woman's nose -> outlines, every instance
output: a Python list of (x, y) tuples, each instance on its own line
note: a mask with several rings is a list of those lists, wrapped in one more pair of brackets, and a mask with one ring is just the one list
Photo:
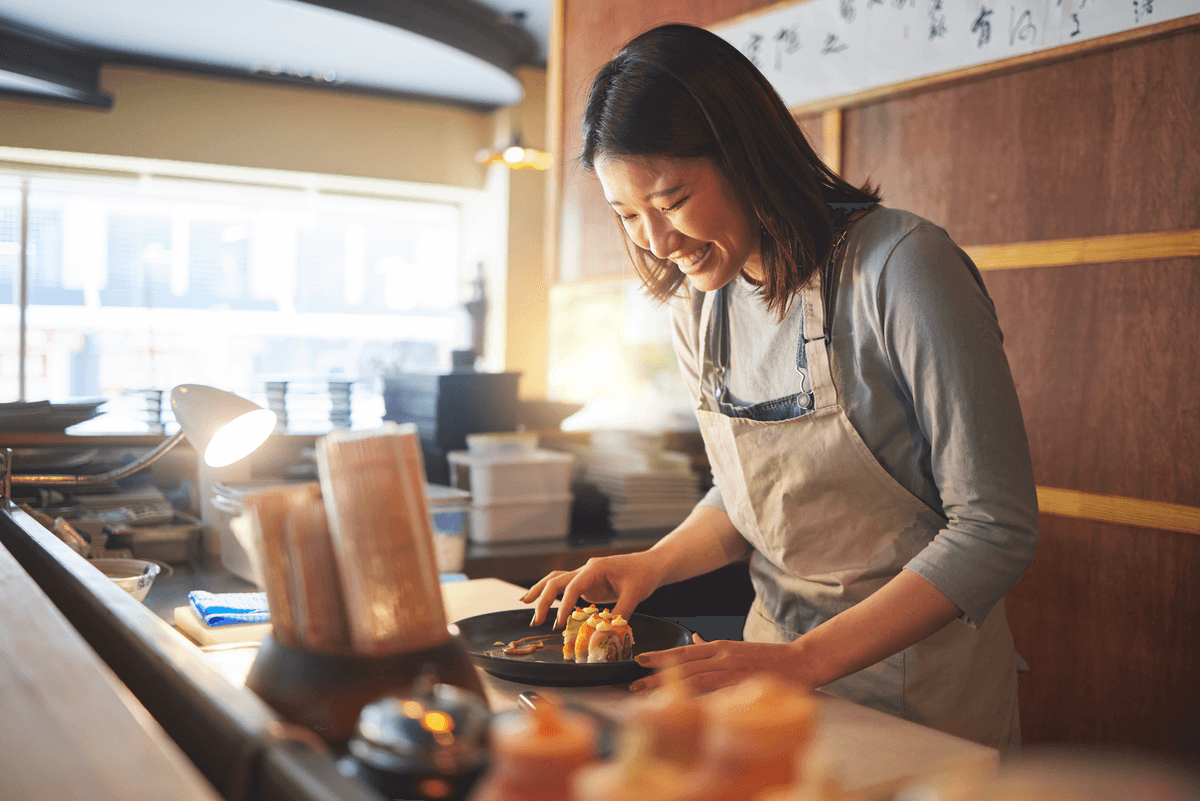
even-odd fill
[(678, 233), (667, 221), (657, 221), (647, 224), (645, 233), (648, 241), (648, 248), (658, 259), (665, 259), (675, 252), (679, 239)]

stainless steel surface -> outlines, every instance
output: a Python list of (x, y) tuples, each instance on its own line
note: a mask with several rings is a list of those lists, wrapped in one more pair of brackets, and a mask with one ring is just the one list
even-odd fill
[(0, 467), (3, 471), (3, 482), (5, 497), (9, 497), (11, 486), (52, 486), (61, 487), (92, 486), (114, 482), (131, 475), (154, 463), (185, 437), (181, 430), (154, 449), (128, 465), (95, 475), (11, 475), (12, 457), (11, 449), (5, 449), (4, 458), (0, 460)]

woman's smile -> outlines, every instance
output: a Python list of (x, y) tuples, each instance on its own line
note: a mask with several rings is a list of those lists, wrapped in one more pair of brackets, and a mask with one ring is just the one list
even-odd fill
[(672, 259), (678, 268), (687, 275), (699, 269), (712, 249), (712, 244), (709, 243), (699, 250), (693, 252), (685, 256), (680, 257), (676, 257)]
[(597, 161), (595, 168), (608, 200), (633, 244), (659, 258), (671, 261), (699, 291), (713, 291), (727, 284), (742, 273), (761, 281), (759, 257), (759, 228), (757, 219), (749, 212), (725, 174), (708, 158), (634, 157), (612, 156)]

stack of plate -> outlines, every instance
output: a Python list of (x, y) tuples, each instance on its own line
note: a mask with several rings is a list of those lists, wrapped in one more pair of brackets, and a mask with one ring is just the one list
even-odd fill
[(661, 439), (641, 437), (616, 437), (606, 431), (602, 437), (598, 431), (592, 438), (592, 445), (572, 447), (578, 466), (576, 480), (593, 485), (609, 499), (609, 525), (612, 530), (619, 533), (647, 529), (674, 528), (691, 512), (700, 497), (698, 478), (692, 470), (689, 457), (685, 454), (662, 450)]
[(66, 428), (91, 419), (99, 415), (98, 408), (107, 401), (102, 398), (68, 403), (52, 403), (47, 401), (0, 403), (0, 433), (63, 433)]

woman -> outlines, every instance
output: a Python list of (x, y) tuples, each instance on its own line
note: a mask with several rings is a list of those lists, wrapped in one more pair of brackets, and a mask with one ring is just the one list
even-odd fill
[[(941, 229), (912, 214), (882, 207), (873, 188), (856, 189), (826, 169), (767, 80), (732, 46), (704, 29), (671, 24), (635, 37), (595, 78), (584, 114), (582, 163), (595, 172), (624, 230), (632, 259), (650, 294), (672, 302), (676, 356), (692, 392), (716, 485), (682, 524), (646, 552), (595, 559), (576, 571), (551, 573), (522, 599), (534, 604), (537, 625), (560, 594), (559, 627), (578, 599), (615, 603), (615, 612), (626, 616), (657, 587), (719, 568), (748, 554), (756, 596), (741, 641), (704, 642), (638, 657), (651, 668), (676, 660), (689, 687), (704, 693), (762, 671), (1002, 749), (1019, 745), (1015, 655), (1002, 598), (1031, 562), (1036, 545), (1037, 505), (1026, 436), (994, 309), (975, 266)], [(656, 674), (634, 685), (635, 690), (658, 687)]]

